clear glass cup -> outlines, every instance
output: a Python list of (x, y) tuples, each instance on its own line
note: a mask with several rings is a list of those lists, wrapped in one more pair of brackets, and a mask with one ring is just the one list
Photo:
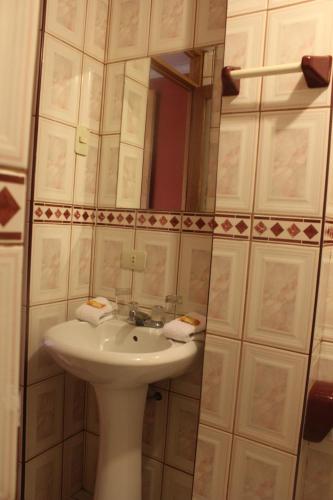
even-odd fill
[(129, 288), (116, 288), (115, 290), (116, 306), (116, 315), (117, 319), (125, 320), (128, 318), (129, 312), (129, 305), (131, 301), (131, 289)]

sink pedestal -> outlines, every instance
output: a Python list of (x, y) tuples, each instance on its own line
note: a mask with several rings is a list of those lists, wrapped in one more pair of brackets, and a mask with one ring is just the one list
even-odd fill
[(94, 500), (141, 500), (142, 496), (142, 437), (143, 421), (148, 385), (132, 388), (116, 389), (107, 384), (94, 384), (99, 408), (100, 430), (100, 439), (98, 464)]

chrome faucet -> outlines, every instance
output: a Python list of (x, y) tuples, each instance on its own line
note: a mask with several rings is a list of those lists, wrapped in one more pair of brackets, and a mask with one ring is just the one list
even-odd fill
[(139, 310), (137, 303), (129, 303), (129, 310), (128, 323), (138, 326), (143, 326), (151, 328), (162, 328), (164, 325), (163, 313), (162, 315), (163, 310), (162, 306), (155, 306), (152, 311), (152, 316), (144, 312)]

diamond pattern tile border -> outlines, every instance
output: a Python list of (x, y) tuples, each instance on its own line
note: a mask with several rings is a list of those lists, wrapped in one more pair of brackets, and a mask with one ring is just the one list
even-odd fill
[(127, 227), (135, 227), (135, 211), (127, 211), (111, 209), (98, 209), (97, 214), (97, 224), (100, 225), (118, 226)]
[(184, 213), (182, 221), (182, 231), (186, 232), (213, 233), (214, 227), (214, 214), (204, 214)]
[(141, 228), (154, 229), (161, 231), (161, 230), (165, 230), (177, 232), (181, 230), (181, 214), (177, 212), (150, 212), (138, 211), (137, 214), (136, 225)]
[(220, 237), (228, 239), (242, 239), (247, 240), (250, 238), (251, 220), (251, 215), (233, 214), (216, 214), (213, 222), (214, 230), (214, 236)]
[(266, 216), (254, 216), (253, 221), (253, 230), (252, 239), (258, 241), (271, 241), (297, 244), (320, 245), (321, 227), (321, 219), (312, 219), (292, 218), (282, 217), (282, 218)]
[(69, 205), (64, 206), (62, 205), (54, 205), (39, 203), (35, 202), (33, 209), (33, 221), (36, 222), (48, 223), (52, 222), (61, 223), (72, 223), (72, 214), (73, 208)]
[(0, 169), (0, 242), (9, 243), (19, 243), (23, 242), (24, 224), (25, 200), (25, 176), (16, 173), (14, 174), (8, 171)]

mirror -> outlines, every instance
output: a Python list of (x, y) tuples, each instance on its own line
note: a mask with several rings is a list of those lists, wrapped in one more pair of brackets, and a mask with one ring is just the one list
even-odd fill
[[(167, 211), (214, 212), (218, 143), (218, 130), (215, 121), (220, 112), (220, 72), (221, 46), (165, 54), (108, 65), (103, 124), (103, 132), (116, 134), (104, 137), (102, 148), (102, 158), (111, 163), (113, 187), (108, 179), (100, 179), (100, 206)], [(103, 201), (103, 191), (108, 199)], [(109, 147), (109, 155), (104, 151)]]

